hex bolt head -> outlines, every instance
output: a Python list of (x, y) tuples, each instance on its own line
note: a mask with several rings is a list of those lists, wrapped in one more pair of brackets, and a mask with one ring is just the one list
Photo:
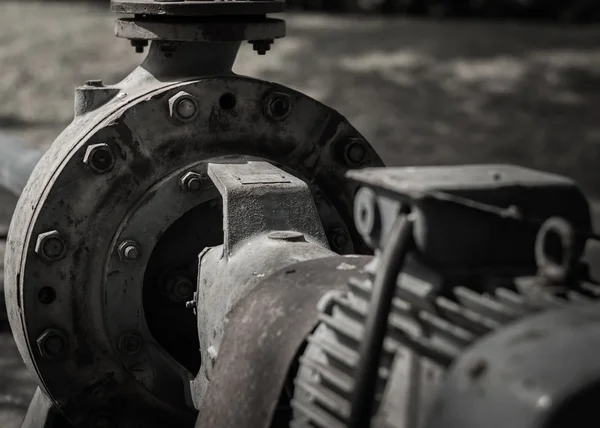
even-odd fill
[(35, 248), (35, 252), (47, 261), (53, 262), (64, 258), (66, 251), (66, 246), (58, 231), (52, 230), (38, 235)]
[(178, 275), (167, 282), (167, 293), (170, 299), (175, 302), (186, 302), (190, 300), (194, 294), (195, 286), (193, 282), (188, 278), (182, 275)]
[(193, 120), (198, 112), (199, 106), (198, 100), (187, 92), (181, 91), (169, 99), (169, 112), (172, 119), (185, 123)]
[(181, 177), (180, 182), (180, 186), (185, 190), (192, 192), (196, 192), (202, 189), (205, 179), (201, 174), (191, 171), (186, 173)]
[(269, 97), (266, 103), (265, 108), (265, 114), (271, 119), (277, 121), (282, 121), (288, 117), (292, 109), (292, 105), (291, 98), (288, 94), (280, 93), (275, 93)]
[(143, 344), (143, 339), (136, 333), (126, 333), (121, 335), (118, 341), (118, 349), (121, 353), (132, 356), (137, 355), (141, 351)]
[(140, 256), (140, 250), (138, 244), (133, 241), (123, 241), (119, 246), (119, 254), (120, 258), (124, 261), (133, 261), (137, 260)]
[(59, 357), (65, 353), (67, 346), (67, 340), (65, 334), (59, 330), (52, 328), (45, 331), (38, 337), (37, 342), (38, 348), (42, 356), (47, 357)]
[(267, 52), (271, 50), (271, 46), (274, 42), (274, 39), (269, 39), (265, 40), (257, 40), (249, 41), (249, 43), (253, 45), (253, 50), (257, 52), (260, 55), (266, 55)]
[(332, 239), (332, 243), (335, 249), (339, 250), (343, 250), (348, 244), (349, 242), (349, 238), (346, 232), (342, 228), (338, 228), (334, 230), (333, 229)]
[(362, 139), (358, 138), (354, 138), (349, 140), (344, 149), (344, 159), (347, 164), (351, 166), (359, 166), (363, 164), (367, 156), (367, 152), (366, 141)]
[(148, 46), (149, 42), (150, 41), (146, 40), (135, 39), (130, 41), (131, 42), (131, 46), (135, 48), (136, 53), (143, 53), (146, 46)]
[(100, 143), (98, 144), (93, 144), (88, 146), (85, 153), (83, 161), (87, 165), (95, 172), (100, 174), (108, 172), (112, 169), (115, 163), (115, 156), (107, 143)]

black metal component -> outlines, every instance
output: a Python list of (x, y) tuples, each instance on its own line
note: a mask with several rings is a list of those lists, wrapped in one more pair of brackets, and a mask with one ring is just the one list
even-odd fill
[(133, 39), (131, 40), (131, 44), (135, 49), (136, 53), (142, 53), (144, 52), (144, 48), (148, 46), (149, 42), (146, 40)]
[(271, 46), (274, 42), (274, 40), (270, 39), (266, 40), (250, 40), (249, 43), (253, 45), (253, 50), (257, 52), (260, 55), (265, 55), (271, 48)]
[(413, 246), (413, 221), (410, 215), (402, 215), (396, 221), (391, 231), (388, 243), (380, 256), (379, 270), (375, 278), (372, 297), (360, 347), (354, 387), (351, 404), (351, 411), (348, 423), (348, 428), (369, 428), (372, 415), (373, 403), (383, 344), (388, 328), (388, 319), (396, 289), (397, 278), (403, 267), (405, 258)]
[[(348, 278), (355, 275), (372, 258), (368, 257), (337, 256), (300, 263), (284, 269), (267, 278), (248, 294), (233, 311), (211, 376), (211, 382), (196, 424), (196, 428), (223, 427), (241, 427), (264, 428), (270, 427), (277, 403), (292, 362), (307, 336), (318, 322), (317, 303), (325, 293), (331, 290), (346, 290)], [(355, 265), (356, 269), (338, 269), (348, 263)]]
[[(516, 268), (535, 266), (534, 255), (532, 251), (538, 231), (543, 222), (550, 217), (560, 217), (571, 224), (576, 234), (573, 249), (573, 258), (578, 259), (582, 252), (587, 238), (591, 233), (591, 217), (587, 200), (575, 183), (567, 178), (515, 166), (501, 165), (468, 165), (444, 167), (389, 168), (385, 170), (369, 169), (349, 172), (349, 177), (367, 184), (390, 201), (404, 201), (412, 206), (417, 216), (415, 220), (415, 244), (423, 259), (446, 274), (491, 269), (499, 269), (509, 266)], [(381, 237), (387, 236), (394, 219), (383, 216), (382, 220)], [(493, 242), (495, 247), (494, 251), (489, 251), (489, 245)]]

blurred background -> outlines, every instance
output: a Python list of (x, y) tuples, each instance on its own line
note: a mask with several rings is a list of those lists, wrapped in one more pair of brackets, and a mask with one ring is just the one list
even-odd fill
[[(600, 218), (600, 112), (600, 1), (588, 0), (290, 0), (287, 15), (288, 37), (277, 41), (268, 55), (258, 57), (248, 44), (243, 47), (234, 70), (239, 73), (284, 84), (309, 95), (339, 110), (371, 142), (388, 165), (452, 164), (482, 162), (508, 162), (564, 174), (577, 180), (593, 202), (594, 209)], [(20, 1), (0, 1), (0, 138), (16, 139), (22, 144), (46, 149), (73, 118), (73, 89), (88, 79), (101, 79), (108, 84), (118, 82), (143, 60), (125, 40), (113, 38), (114, 16), (108, 12), (108, 1)], [(18, 427), (34, 389), (6, 328), (0, 335), (0, 428)], [(0, 236), (15, 198), (0, 194)]]

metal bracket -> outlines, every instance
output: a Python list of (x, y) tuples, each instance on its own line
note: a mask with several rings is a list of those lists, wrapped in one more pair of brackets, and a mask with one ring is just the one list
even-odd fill
[(301, 180), (266, 162), (252, 162), (233, 164), (219, 164), (211, 163), (208, 167), (208, 174), (223, 197), (224, 254), (231, 255), (239, 243), (261, 232), (281, 230), (301, 232), (310, 241), (328, 247), (327, 239), (308, 185)]

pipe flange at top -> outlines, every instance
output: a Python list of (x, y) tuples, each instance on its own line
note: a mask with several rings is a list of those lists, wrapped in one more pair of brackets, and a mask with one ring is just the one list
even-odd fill
[(261, 15), (284, 12), (285, 6), (285, 1), (281, 0), (263, 0), (257, 1), (245, 0), (217, 1), (165, 1), (143, 0), (111, 0), (111, 11), (122, 14), (126, 14), (168, 17), (166, 16), (179, 17), (194, 17), (220, 15), (220, 16)]

